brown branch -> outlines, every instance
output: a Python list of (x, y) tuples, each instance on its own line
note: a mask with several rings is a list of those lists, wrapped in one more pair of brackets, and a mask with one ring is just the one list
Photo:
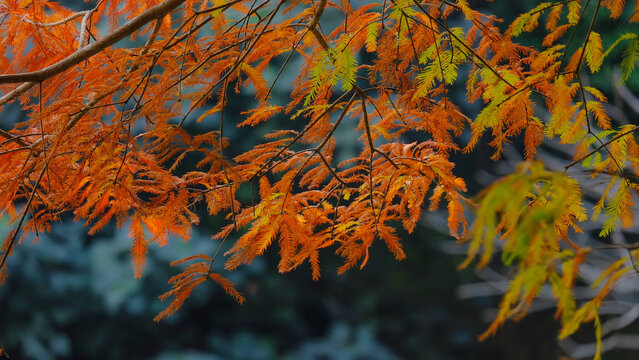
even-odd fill
[(40, 173), (38, 178), (35, 183), (32, 191), (26, 204), (22, 214), (18, 223), (10, 238), (7, 240), (8, 244), (0, 262), (0, 279), (2, 278), (2, 274), (5, 273), (5, 264), (8, 257), (12, 250), (16, 240), (19, 234), (29, 209), (31, 205), (37, 189), (48, 167), (48, 163), (45, 163), (44, 167)]
[(308, 30), (312, 32), (316, 39), (320, 44), (321, 47), (325, 50), (329, 50), (330, 48), (323, 34), (317, 29), (317, 25), (319, 24), (319, 20), (324, 10), (328, 0), (320, 0), (317, 10), (316, 10), (313, 18), (308, 25)]
[(99, 53), (123, 39), (153, 20), (163, 17), (171, 11), (182, 4), (185, 0), (165, 0), (165, 1), (146, 10), (142, 13), (123, 25), (107, 36), (79, 50), (60, 61), (43, 69), (31, 72), (0, 75), (0, 84), (27, 82), (41, 82), (51, 77), (59, 74), (82, 62)]
[(17, 152), (22, 151), (30, 151), (33, 149), (29, 146), (25, 146), (23, 147), (22, 147), (11, 149), (1, 152), (0, 151), (0, 156), (6, 155), (8, 154)]
[(585, 5), (585, 6), (582, 7), (582, 10), (576, 23), (574, 24), (573, 29), (567, 43), (566, 42), (565, 50), (566, 50), (563, 55), (560, 64), (559, 68), (560, 70), (563, 66), (568, 53), (568, 50), (576, 34), (578, 28), (582, 20), (586, 10), (589, 5), (591, 0), (588, 0)]
[(2, 144), (4, 144), (8, 142), (14, 141), (20, 145), (24, 147), (28, 147), (29, 145), (25, 142), (19, 138), (14, 136), (8, 132), (4, 130), (0, 129), (0, 136), (1, 136), (8, 140), (2, 142)]
[(639, 249), (639, 243), (635, 243), (631, 244), (615, 244), (607, 245), (591, 248), (589, 249), (594, 251), (599, 250), (610, 250), (621, 249), (630, 250)]
[(220, 124), (219, 128), (220, 136), (219, 143), (220, 161), (221, 165), (224, 175), (226, 184), (228, 185), (229, 193), (229, 197), (230, 205), (232, 213), (232, 218), (234, 225), (236, 231), (238, 227), (237, 222), (237, 216), (234, 202), (235, 202), (233, 187), (229, 177), (228, 172), (224, 164), (223, 150), (224, 148), (224, 110), (227, 98), (228, 78), (223, 86), (222, 93), (222, 107), (220, 111)]
[(631, 133), (636, 131), (639, 130), (639, 125), (636, 125), (636, 126), (629, 130), (625, 132), (619, 134), (614, 137), (610, 140), (604, 143), (603, 143), (595, 149), (590, 152), (582, 157), (565, 166), (565, 170), (566, 170), (580, 162), (581, 162), (594, 154), (599, 151), (603, 148), (619, 139), (620, 138)]
[(21, 85), (16, 88), (0, 98), (0, 107), (4, 105), (31, 88), (37, 83), (34, 82), (29, 82)]
[(308, 32), (308, 29), (307, 31), (303, 33), (299, 39), (295, 42), (291, 50), (291, 51), (280, 68), (269, 89), (264, 99), (268, 99), (274, 88), (276, 83), (280, 77), (283, 72), (284, 69), (289, 62), (292, 57), (295, 53), (297, 48), (304, 38)]
[(66, 23), (76, 18), (82, 16), (86, 16), (84, 15), (90, 11), (88, 9), (87, 11), (83, 11), (75, 13), (61, 20), (49, 23), (43, 23), (31, 20), (23, 16), (23, 20), (28, 23), (39, 27), (53, 27), (61, 25)]
[(327, 0), (320, 0), (317, 10), (316, 10), (313, 18), (309, 24), (307, 28), (311, 29), (315, 28), (318, 24), (321, 16), (324, 10), (327, 3)]
[[(606, 151), (617, 167), (621, 173), (623, 170), (621, 166), (610, 150), (604, 142), (591, 130), (590, 121), (589, 110), (587, 105), (587, 101), (585, 95), (584, 87), (578, 71), (576, 71), (575, 74), (578, 80), (580, 88), (587, 125), (588, 134), (592, 135), (601, 145)], [(624, 179), (628, 185), (629, 185), (628, 180)]]
[(369, 163), (368, 176), (370, 191), (370, 203), (372, 212), (374, 217), (376, 217), (374, 202), (374, 195), (373, 172), (373, 160), (375, 147), (372, 139), (366, 106), (365, 97), (364, 93), (360, 91), (362, 112), (367, 138), (369, 149)]
[(344, 186), (348, 185), (344, 182), (344, 181), (335, 171), (324, 156), (320, 151), (316, 151), (322, 161), (326, 167), (337, 181)]
[(586, 47), (590, 38), (591, 34), (593, 30), (594, 24), (598, 15), (599, 9), (601, 6), (601, 0), (598, 0), (593, 17), (592, 17), (582, 49), (579, 60), (577, 64), (575, 72), (578, 73), (582, 65)]

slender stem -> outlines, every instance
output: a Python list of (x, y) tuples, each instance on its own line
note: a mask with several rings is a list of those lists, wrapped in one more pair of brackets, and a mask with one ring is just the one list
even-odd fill
[(15, 242), (20, 232), (29, 209), (31, 205), (38, 187), (48, 167), (48, 163), (45, 164), (36, 181), (29, 197), (23, 211), (17, 226), (8, 241), (8, 245), (2, 247), (6, 249), (0, 261), (0, 279), (2, 278), (1, 274), (5, 272), (4, 267), (5, 267), (5, 263), (15, 244)]
[(599, 151), (603, 148), (616, 141), (622, 137), (632, 133), (639, 130), (639, 125), (636, 125), (631, 129), (617, 135), (610, 140), (600, 145), (595, 149), (591, 151), (587, 154), (565, 166), (565, 170), (566, 170), (583, 161)]

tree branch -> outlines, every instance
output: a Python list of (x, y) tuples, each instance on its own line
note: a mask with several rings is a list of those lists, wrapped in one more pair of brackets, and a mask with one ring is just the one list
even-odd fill
[(4, 105), (15, 98), (28, 90), (33, 87), (36, 83), (32, 82), (28, 82), (21, 85), (16, 88), (0, 98), (0, 107)]
[(185, 0), (165, 0), (165, 1), (144, 11), (144, 12), (123, 25), (107, 36), (79, 50), (62, 60), (43, 69), (32, 72), (0, 75), (0, 84), (27, 82), (40, 82), (65, 71), (95, 55), (125, 38), (151, 21), (162, 17), (182, 4)]
[(75, 13), (61, 20), (49, 23), (43, 23), (31, 20), (26, 17), (23, 17), (23, 20), (28, 23), (39, 27), (53, 27), (61, 25), (66, 23), (78, 17), (83, 16), (89, 11), (87, 10), (88, 11), (83, 11)]

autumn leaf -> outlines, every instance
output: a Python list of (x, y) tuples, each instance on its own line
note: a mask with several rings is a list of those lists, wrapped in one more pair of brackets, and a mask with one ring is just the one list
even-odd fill
[[(496, 317), (482, 337), (492, 336), (507, 319), (523, 317), (543, 287), (552, 289), (563, 338), (575, 332), (584, 322), (593, 321), (599, 354), (604, 327), (599, 309), (615, 285), (630, 268), (615, 261), (602, 274), (603, 288), (589, 299), (577, 301), (573, 287), (593, 250), (573, 238), (583, 222), (592, 222), (604, 239), (634, 225), (639, 155), (635, 133), (639, 127), (625, 123), (608, 102), (607, 75), (619, 67), (622, 82), (631, 83), (639, 55), (639, 38), (631, 29), (620, 35), (611, 31), (638, 23), (637, 4), (621, 0), (541, 2), (506, 23), (466, 0), (453, 2), (403, 0), (355, 5), (348, 1), (265, 1), (257, 5), (248, 0), (217, 2), (171, 0), (142, 2), (108, 0), (73, 10), (44, 0), (3, 2), (0, 32), (0, 111), (19, 106), (26, 120), (4, 124), (0, 134), (0, 207), (13, 226), (1, 249), (0, 283), (7, 278), (6, 260), (31, 233), (47, 232), (70, 213), (95, 236), (111, 224), (129, 227), (133, 276), (141, 278), (149, 250), (180, 238), (186, 242), (203, 217), (218, 216), (220, 226), (212, 237), (221, 243), (215, 254), (198, 254), (173, 263), (183, 269), (169, 280), (171, 287), (161, 298), (170, 302), (155, 320), (173, 315), (199, 286), (210, 281), (241, 304), (245, 299), (225, 275), (275, 248), (279, 256), (277, 271), (284, 272), (308, 265), (315, 281), (322, 275), (321, 253), (334, 253), (343, 260), (337, 271), (370, 267), (373, 244), (382, 244), (397, 261), (412, 257), (406, 246), (427, 209), (446, 219), (446, 232), (466, 246), (467, 258), (460, 266), (489, 266), (496, 261), (513, 270)], [(495, 162), (519, 148), (526, 161), (472, 197), (457, 166), (465, 154), (484, 155)], [(547, 143), (562, 146), (561, 171), (549, 170), (541, 150)], [(580, 166), (592, 177), (580, 183), (567, 172)], [(595, 189), (597, 198), (593, 207), (584, 200), (584, 189)], [(226, 270), (212, 271), (219, 261)]]

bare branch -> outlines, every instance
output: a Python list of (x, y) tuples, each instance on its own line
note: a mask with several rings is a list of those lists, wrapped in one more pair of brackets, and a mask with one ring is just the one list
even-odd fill
[(28, 90), (33, 87), (36, 83), (34, 82), (28, 82), (30, 83), (25, 83), (16, 88), (0, 98), (0, 107), (11, 101), (15, 98)]
[(89, 11), (82, 11), (73, 14), (61, 20), (55, 22), (49, 23), (42, 23), (35, 21), (29, 19), (23, 16), (23, 20), (28, 23), (34, 25), (41, 27), (53, 27), (65, 24), (76, 18), (81, 16), (85, 16)]

